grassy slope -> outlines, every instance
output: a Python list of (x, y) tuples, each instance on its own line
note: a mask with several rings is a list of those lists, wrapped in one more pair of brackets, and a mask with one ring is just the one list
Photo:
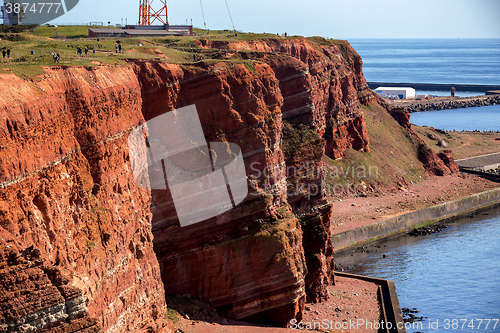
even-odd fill
[[(71, 26), (49, 27), (44, 26), (19, 34), (9, 34), (0, 43), (0, 47), (10, 47), (14, 59), (1, 61), (0, 72), (12, 71), (19, 76), (36, 78), (37, 75), (43, 73), (43, 66), (53, 66), (52, 52), (62, 52), (61, 65), (74, 66), (95, 66), (100, 63), (107, 64), (126, 64), (126, 59), (160, 59), (170, 62), (186, 64), (192, 63), (193, 54), (188, 51), (193, 48), (195, 52), (199, 51), (193, 42), (201, 37), (126, 38), (102, 38), (98, 41), (93, 38), (78, 38), (88, 34), (88, 26)], [(405, 132), (383, 108), (373, 104), (364, 109), (371, 142), (371, 152), (367, 154), (349, 150), (344, 160), (339, 162), (327, 161), (329, 165), (346, 168), (354, 161), (359, 166), (378, 168), (378, 175), (371, 179), (365, 179), (365, 183), (392, 184), (402, 181), (417, 181), (423, 173), (421, 165), (416, 158), (415, 146)], [(228, 31), (211, 31), (209, 38), (213, 40), (242, 41), (276, 38), (275, 34), (238, 33), (237, 38)], [(343, 52), (348, 45), (347, 41), (329, 40), (319, 37), (307, 38), (313, 45), (338, 45)], [(226, 61), (241, 62), (251, 69), (254, 61), (235, 58), (230, 60), (213, 60), (205, 56), (204, 62)], [(89, 49), (89, 57), (76, 57), (76, 50), (78, 46)], [(123, 49), (123, 54), (114, 54), (114, 47), (117, 40), (121, 42)], [(57, 34), (68, 37), (66, 40), (49, 38)], [(298, 35), (288, 38), (299, 38)], [(30, 54), (33, 49), (35, 55)], [(96, 48), (96, 53), (91, 52)]]
[[(211, 31), (209, 36), (205, 35), (189, 37), (137, 38), (102, 38), (98, 39), (86, 37), (90, 26), (61, 26), (57, 27), (41, 26), (33, 30), (28, 29), (20, 33), (6, 33), (0, 42), (0, 48), (11, 48), (11, 59), (1, 59), (0, 73), (12, 72), (24, 78), (29, 77), (36, 80), (38, 75), (43, 73), (43, 66), (50, 66), (54, 64), (51, 52), (61, 52), (61, 65), (70, 66), (95, 66), (99, 64), (126, 65), (126, 59), (156, 59), (176, 63), (188, 64), (193, 62), (193, 53), (189, 52), (192, 48), (195, 52), (200, 52), (194, 42), (201, 37), (225, 41), (243, 41), (267, 39), (278, 37), (273, 34), (238, 33), (237, 38), (229, 31), (219, 30)], [(318, 37), (314, 37), (309, 39), (312, 44), (337, 44), (342, 48), (347, 42), (328, 40)], [(221, 59), (216, 61), (228, 61), (244, 63), (249, 69), (253, 69), (253, 60), (232, 59), (228, 60)], [(89, 57), (80, 57), (75, 54), (78, 47), (89, 48)], [(122, 43), (123, 53), (119, 54), (114, 53), (114, 47), (118, 39)], [(53, 39), (57, 35), (66, 37), (66, 39)], [(205, 56), (203, 61), (213, 61)], [(293, 36), (288, 39), (301, 38), (298, 36)], [(95, 49), (96, 53), (91, 52)]]
[[(404, 184), (421, 181), (424, 177), (424, 170), (417, 158), (417, 146), (412, 136), (391, 117), (388, 112), (377, 104), (371, 104), (367, 107), (364, 107), (365, 119), (370, 137), (370, 153), (364, 153), (349, 149), (343, 159), (337, 162), (325, 157), (326, 166), (330, 168), (329, 175), (334, 176), (337, 170), (344, 171), (350, 170), (347, 174), (334, 177), (327, 177), (327, 183), (332, 187), (338, 184), (344, 186), (351, 184), (357, 185), (363, 182), (368, 187), (378, 188), (383, 187), (392, 187), (399, 183)], [(354, 178), (352, 172), (354, 166)]]
[[(194, 55), (188, 51), (192, 48), (198, 52), (194, 43), (197, 37), (134, 38), (100, 38), (98, 42), (96, 38), (81, 38), (88, 36), (89, 26), (67, 26), (53, 27), (41, 26), (32, 31), (28, 30), (22, 33), (7, 33), (0, 42), (0, 48), (11, 48), (11, 59), (1, 59), (0, 73), (11, 71), (20, 76), (34, 77), (43, 72), (42, 66), (49, 66), (54, 64), (51, 52), (60, 52), (62, 56), (61, 65), (74, 66), (94, 66), (99, 63), (110, 64), (126, 64), (125, 59), (162, 59), (169, 62), (178, 63), (191, 63)], [(211, 32), (211, 37), (220, 40), (247, 40), (268, 37), (273, 35), (240, 34), (237, 38), (223, 35), (216, 38), (217, 31)], [(76, 57), (76, 50), (80, 46), (83, 50), (86, 46), (89, 50), (89, 57)], [(121, 42), (123, 49), (123, 54), (115, 54), (114, 49), (117, 39)], [(57, 34), (67, 37), (67, 39), (53, 39)], [(34, 55), (30, 54), (34, 50)], [(96, 53), (91, 52), (95, 49)]]
[[(60, 26), (56, 27), (52, 26), (39, 26), (33, 31), (33, 35), (42, 37), (53, 38), (58, 34), (67, 38), (84, 38), (88, 37), (88, 28), (96, 28), (92, 26)], [(116, 27), (96, 27), (100, 29), (107, 28), (114, 29)]]
[[(101, 38), (99, 42), (95, 39), (86, 38), (82, 39), (78, 38), (63, 40), (43, 37), (52, 35), (57, 28), (39, 27), (33, 32), (27, 32), (19, 34), (7, 34), (0, 42), (0, 48), (11, 48), (11, 59), (1, 59), (0, 73), (6, 73), (10, 71), (22, 77), (30, 77), (36, 79), (36, 76), (43, 73), (42, 66), (52, 66), (54, 63), (51, 52), (61, 52), (61, 65), (70, 66), (95, 66), (99, 64), (111, 64), (126, 65), (126, 59), (163, 59), (170, 62), (178, 63), (189, 62), (192, 58), (192, 54), (180, 49), (167, 47), (169, 41), (164, 41), (163, 45), (158, 45), (147, 39), (132, 38), (120, 39), (123, 49), (122, 54), (116, 54), (114, 48), (117, 38)], [(89, 49), (88, 57), (80, 57), (75, 54), (78, 47)], [(74, 36), (81, 33), (82, 27), (69, 27), (64, 33), (72, 31)], [(88, 28), (83, 28), (87, 32)], [(30, 54), (34, 50), (34, 55)], [(91, 52), (95, 49), (96, 53)]]
[[(500, 152), (500, 139), (500, 133), (496, 132), (446, 132), (444, 133), (431, 127), (411, 125), (412, 127), (419, 135), (433, 150), (438, 151), (449, 149), (453, 151), (455, 155), (455, 159), (459, 159)], [(444, 140), (449, 144), (449, 148), (443, 148), (438, 145), (439, 140), (443, 140)], [(429, 138), (429, 135), (439, 139), (437, 140)]]

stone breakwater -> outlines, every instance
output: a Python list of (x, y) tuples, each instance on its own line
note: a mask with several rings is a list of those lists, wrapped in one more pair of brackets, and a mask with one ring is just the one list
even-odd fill
[(500, 95), (494, 95), (490, 96), (480, 96), (461, 98), (458, 97), (454, 98), (439, 98), (427, 100), (402, 101), (393, 103), (396, 107), (405, 107), (410, 113), (414, 112), (431, 111), (462, 108), (496, 105), (500, 105)]

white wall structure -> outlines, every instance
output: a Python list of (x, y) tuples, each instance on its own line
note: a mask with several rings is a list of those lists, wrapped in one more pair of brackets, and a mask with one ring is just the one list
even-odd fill
[(374, 91), (378, 94), (383, 98), (394, 99), (408, 99), (415, 98), (415, 89), (408, 87), (379, 87)]

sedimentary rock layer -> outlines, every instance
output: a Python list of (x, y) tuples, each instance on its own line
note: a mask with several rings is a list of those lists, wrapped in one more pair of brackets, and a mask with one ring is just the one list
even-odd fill
[[(81, 291), (90, 318), (95, 318), (106, 332), (136, 331), (150, 327), (156, 331), (165, 326), (161, 319), (165, 310), (164, 289), (159, 283), (160, 271), (152, 245), (150, 193), (137, 187), (131, 174), (128, 159), (127, 133), (142, 121), (141, 107), (142, 103), (136, 75), (131, 68), (100, 67), (95, 69), (83, 68), (49, 68), (39, 81), (26, 81), (14, 75), (1, 75), (3, 89), (0, 104), (0, 230), (8, 236), (26, 248), (32, 246), (40, 251), (47, 264), (58, 263), (60, 268), (71, 273), (70, 286)], [(40, 329), (50, 322), (40, 322), (32, 328)]]
[[(273, 39), (250, 42), (216, 42), (200, 39), (197, 45), (208, 50), (218, 48), (212, 56), (223, 60), (180, 65), (154, 61), (135, 61), (126, 66), (99, 66), (92, 68), (47, 68), (39, 80), (22, 79), (12, 74), (0, 76), (0, 83), (5, 87), (0, 98), (0, 232), (5, 254), (11, 242), (18, 250), (35, 248), (41, 261), (27, 264), (6, 258), (1, 269), (6, 278), (21, 275), (30, 287), (2, 285), (6, 295), (19, 289), (48, 294), (47, 300), (22, 311), (3, 313), (0, 323), (19, 333), (28, 321), (31, 329), (75, 330), (85, 327), (111, 332), (169, 331), (171, 327), (165, 318), (166, 307), (164, 294), (187, 294), (207, 301), (222, 314), (234, 318), (285, 325), (292, 318), (301, 319), (305, 300), (316, 302), (329, 298), (325, 287), (333, 281), (333, 249), (330, 230), (331, 209), (321, 192), (323, 154), (340, 160), (348, 148), (369, 152), (369, 142), (362, 106), (378, 102), (363, 79), (361, 59), (346, 42), (335, 42), (313, 39)], [(204, 222), (180, 228), (170, 190), (147, 190), (137, 186), (132, 170), (128, 136), (138, 126), (166, 112), (196, 104), (206, 142), (232, 142), (241, 148), (248, 177), (249, 195), (237, 208)], [(52, 288), (49, 282), (54, 269), (67, 278)], [(30, 302), (29, 292), (12, 295), (21, 302)], [(81, 324), (67, 320), (77, 313)], [(405, 126), (405, 114), (400, 114), (400, 123)]]

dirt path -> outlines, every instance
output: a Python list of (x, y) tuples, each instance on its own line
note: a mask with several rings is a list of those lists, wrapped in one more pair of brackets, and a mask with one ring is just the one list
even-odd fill
[[(445, 132), (432, 128), (432, 127), (412, 125), (412, 129), (435, 151), (440, 151), (449, 149), (453, 151), (455, 160), (458, 160), (483, 155), (499, 153), (500, 151), (500, 133), (496, 132), (469, 131), (459, 132)], [(446, 143), (447, 147), (443, 147), (440, 143), (443, 139)]]
[(500, 186), (499, 184), (473, 176), (447, 176), (441, 177), (433, 176), (418, 184), (413, 184), (406, 188), (401, 188), (392, 192), (385, 193), (367, 197), (353, 197), (345, 199), (339, 199), (333, 203), (332, 230), (333, 234), (337, 234), (349, 230), (373, 223), (381, 221), (385, 219), (449, 201), (455, 200), (459, 198), (492, 189)]
[(242, 322), (232, 321), (219, 318), (212, 323), (187, 319), (183, 317), (175, 324), (176, 333), (213, 333), (217, 332), (238, 333), (268, 333), (297, 332), (297, 328), (305, 327), (304, 332), (309, 328), (316, 332), (352, 332), (352, 330), (340, 328), (359, 323), (358, 319), (364, 322), (356, 331), (362, 333), (377, 333), (376, 329), (370, 329), (370, 323), (379, 323), (381, 314), (377, 293), (378, 286), (374, 283), (343, 277), (336, 277), (336, 285), (328, 288), (331, 298), (329, 302), (314, 304), (307, 304), (302, 323), (292, 323), (291, 328), (278, 328), (261, 325), (254, 325)]

